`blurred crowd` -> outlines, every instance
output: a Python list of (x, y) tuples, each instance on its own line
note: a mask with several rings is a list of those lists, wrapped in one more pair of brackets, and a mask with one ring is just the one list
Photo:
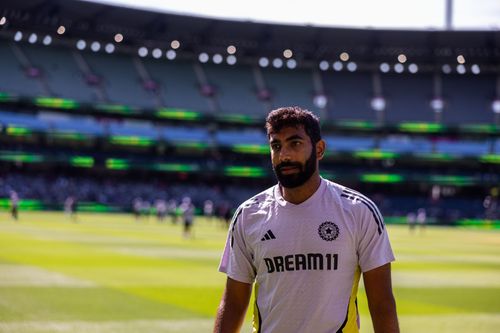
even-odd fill
[[(8, 173), (0, 177), (0, 198), (17, 201), (25, 199), (39, 200), (45, 208), (72, 211), (81, 203), (93, 203), (115, 208), (112, 210), (133, 212), (138, 217), (157, 214), (160, 219), (169, 216), (182, 216), (186, 210), (192, 210), (191, 214), (198, 215), (216, 216), (227, 220), (238, 205), (266, 188), (259, 184), (225, 184), (209, 185), (204, 181), (178, 181), (172, 182), (162, 179), (149, 179), (135, 180), (130, 177), (100, 177), (80, 175), (63, 175)], [(451, 223), (461, 218), (477, 218), (496, 219), (500, 218), (499, 197), (497, 192), (493, 192), (483, 197), (477, 196), (473, 198), (452, 196), (436, 195), (433, 187), (430, 196), (422, 195), (406, 196), (397, 194), (367, 193), (380, 208), (384, 216), (409, 216), (410, 221), (419, 209), (425, 209), (426, 219), (430, 222)]]

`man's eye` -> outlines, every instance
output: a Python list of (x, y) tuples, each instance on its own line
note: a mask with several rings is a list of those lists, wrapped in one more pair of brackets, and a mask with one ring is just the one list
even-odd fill
[(274, 150), (279, 150), (281, 147), (282, 146), (278, 144), (275, 144), (271, 145), (271, 148)]

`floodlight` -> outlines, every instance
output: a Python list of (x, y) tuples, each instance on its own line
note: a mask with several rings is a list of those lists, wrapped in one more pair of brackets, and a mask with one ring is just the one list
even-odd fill
[(269, 59), (265, 57), (261, 57), (259, 60), (259, 66), (264, 68), (268, 66), (269, 64)]
[(354, 62), (349, 62), (347, 65), (347, 67), (348, 71), (353, 72), (355, 72), (357, 69), (357, 64)]
[(390, 67), (388, 63), (381, 63), (379, 67), (380, 71), (384, 73), (388, 73), (390, 71)]
[(170, 60), (174, 60), (176, 57), (176, 51), (172, 50), (168, 50), (166, 53), (166, 58)]
[(325, 60), (324, 60), (320, 62), (319, 65), (320, 70), (324, 71), (328, 70), (329, 67), (329, 63)]
[(273, 67), (277, 68), (281, 68), (283, 65), (283, 60), (279, 58), (275, 58), (272, 63)]
[(76, 44), (77, 49), (82, 50), (84, 50), (86, 47), (86, 42), (83, 40), (78, 40)]
[(141, 57), (146, 57), (148, 54), (148, 50), (147, 48), (143, 46), (144, 47), (140, 47), (138, 51), (138, 55)]
[(208, 62), (209, 58), (209, 55), (206, 53), (204, 52), (199, 54), (198, 59), (201, 63), (205, 63)]
[(343, 63), (339, 61), (335, 61), (332, 66), (335, 71), (341, 71), (343, 68)]
[(288, 59), (290, 60), (287, 60), (286, 64), (287, 68), (291, 69), (295, 69), (297, 65), (297, 64), (296, 60), (292, 59)]

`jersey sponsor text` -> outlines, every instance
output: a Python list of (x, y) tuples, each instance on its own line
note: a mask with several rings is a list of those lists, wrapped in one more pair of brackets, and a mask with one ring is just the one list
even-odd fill
[(338, 254), (333, 254), (309, 253), (307, 254), (293, 254), (282, 256), (277, 256), (270, 258), (264, 258), (268, 273), (291, 271), (310, 270), (338, 270)]

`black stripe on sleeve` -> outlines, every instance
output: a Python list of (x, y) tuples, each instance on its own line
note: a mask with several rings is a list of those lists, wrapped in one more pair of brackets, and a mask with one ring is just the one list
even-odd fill
[(356, 191), (349, 189), (344, 189), (345, 194), (346, 193), (351, 194), (357, 197), (362, 201), (363, 201), (373, 209), (372, 213), (376, 214), (380, 223), (382, 229), (384, 229), (384, 225), (382, 216), (379, 210), (375, 204), (374, 205), (373, 201), (364, 195)]
[(231, 223), (232, 224), (231, 233), (231, 248), (233, 247), (234, 241), (234, 232), (235, 226), (240, 215), (241, 215), (243, 208), (244, 207), (240, 207), (235, 213), (233, 219)]
[(357, 199), (362, 203), (369, 209), (373, 216), (375, 221), (377, 224), (377, 230), (379, 235), (382, 233), (383, 223), (378, 215), (368, 203), (360, 197), (352, 194), (353, 195), (348, 195), (343, 193), (341, 196), (352, 200), (353, 199)]

